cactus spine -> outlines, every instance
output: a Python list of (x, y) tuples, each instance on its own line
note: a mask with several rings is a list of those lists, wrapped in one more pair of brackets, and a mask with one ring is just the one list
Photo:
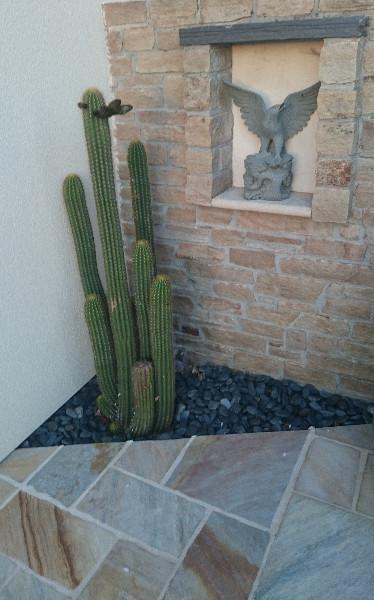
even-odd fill
[(82, 104), (86, 107), (83, 111), (84, 126), (99, 226), (107, 285), (109, 313), (113, 336), (118, 372), (118, 388), (119, 418), (125, 429), (128, 425), (131, 412), (131, 400), (132, 394), (131, 373), (136, 357), (135, 335), (130, 296), (128, 291), (126, 270), (118, 211), (116, 199), (109, 124), (107, 119), (98, 118), (94, 113), (104, 107), (105, 103), (102, 95), (98, 90), (90, 89), (83, 94)]
[(149, 362), (143, 362), (139, 361), (134, 365), (132, 377), (133, 385), (133, 409), (134, 413), (130, 426), (131, 431), (134, 435), (139, 436), (147, 434), (152, 430), (154, 422), (154, 411), (155, 405), (153, 365)]
[(144, 146), (140, 141), (134, 141), (130, 143), (128, 150), (128, 162), (132, 199), (134, 218), (136, 233), (136, 240), (148, 240), (152, 253), (154, 254), (153, 230), (151, 204), (151, 194), (148, 173), (148, 169), (147, 158)]
[(133, 264), (134, 272), (134, 297), (138, 330), (139, 346), (139, 355), (141, 360), (150, 360), (151, 356), (149, 322), (149, 308), (151, 287), (154, 276), (154, 260), (149, 243), (145, 240), (136, 241)]
[(118, 418), (117, 409), (117, 393), (116, 370), (111, 332), (105, 305), (100, 297), (96, 294), (90, 294), (86, 296), (84, 309), (86, 322), (88, 327), (92, 345), (95, 365), (99, 387), (102, 393), (102, 399), (98, 401), (101, 405), (99, 406), (100, 412), (109, 418)]
[(172, 323), (171, 298), (171, 289), (170, 282), (167, 276), (163, 275), (157, 275), (152, 284), (150, 303), (150, 320), (152, 361), (154, 366), (155, 372), (156, 412), (155, 431), (159, 432), (170, 427), (173, 418), (174, 410), (175, 386), (175, 374), (173, 354)]

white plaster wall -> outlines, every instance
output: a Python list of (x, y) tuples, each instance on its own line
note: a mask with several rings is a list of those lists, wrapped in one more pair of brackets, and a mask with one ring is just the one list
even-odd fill
[[(14, 448), (63, 403), (94, 375), (94, 367), (83, 315), (83, 300), (72, 240), (62, 200), (61, 187), (64, 175), (73, 171), (83, 175), (84, 184), (88, 184), (88, 168), (80, 112), (76, 104), (84, 88), (95, 85), (108, 94), (105, 39), (100, 0), (1, 0), (0, 5), (0, 197), (0, 331), (0, 460)], [(92, 213), (92, 194), (88, 186), (89, 205)]]
[[(319, 59), (322, 42), (318, 41), (307, 42), (286, 42), (266, 44), (235, 45), (232, 47), (233, 57), (232, 77), (233, 82), (246, 86), (262, 95), (267, 106), (281, 103), (289, 93), (300, 90), (318, 81), (319, 77)], [(318, 120), (317, 113), (314, 113), (307, 127), (287, 143), (287, 151), (294, 156), (294, 169), (293, 190), (299, 192), (306, 192), (313, 193), (315, 185), (316, 145), (316, 132)], [(244, 160), (247, 155), (258, 152), (260, 146), (259, 137), (249, 132), (240, 115), (239, 107), (234, 106), (233, 161), (233, 176), (234, 186), (243, 187)]]

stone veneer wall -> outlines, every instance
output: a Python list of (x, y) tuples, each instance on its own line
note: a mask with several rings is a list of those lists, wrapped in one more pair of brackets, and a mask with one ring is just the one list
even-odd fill
[(374, 397), (374, 28), (365, 39), (328, 39), (322, 49), (320, 67), (322, 85), (317, 106), (319, 115), (317, 180), (312, 219), (212, 208), (211, 198), (231, 185), (232, 113), (221, 92), (220, 79), (230, 76), (231, 48), (214, 46), (179, 47), (178, 28), (199, 23), (225, 23), (246, 20), (352, 14), (374, 15), (373, 0), (138, 0), (103, 5), (114, 95), (134, 104), (135, 110), (115, 123), (115, 145), (122, 202), (122, 217), (127, 246), (131, 245), (133, 233), (125, 150), (131, 138), (140, 137), (147, 146), (153, 190), (159, 265), (173, 277), (175, 298), (176, 342), (197, 364), (208, 361), (314, 384), (318, 387), (369, 399)]

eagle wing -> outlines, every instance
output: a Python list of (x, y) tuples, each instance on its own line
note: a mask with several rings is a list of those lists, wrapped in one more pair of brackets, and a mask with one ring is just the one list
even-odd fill
[(249, 130), (260, 137), (263, 135), (263, 122), (266, 110), (265, 104), (263, 98), (258, 94), (246, 88), (239, 86), (227, 81), (223, 81), (226, 87), (229, 88), (230, 93), (235, 104), (240, 108), (240, 112), (243, 119)]
[(302, 90), (288, 95), (283, 103), (283, 109), (279, 113), (283, 128), (284, 135), (286, 140), (292, 137), (303, 129), (307, 124), (311, 116), (317, 108), (317, 99), (318, 93), (321, 83), (318, 82), (313, 85)]

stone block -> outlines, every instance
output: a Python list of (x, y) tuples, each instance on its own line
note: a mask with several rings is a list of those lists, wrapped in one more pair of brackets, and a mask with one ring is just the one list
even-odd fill
[(284, 0), (281, 2), (278, 0), (257, 0), (256, 16), (267, 17), (288, 17), (293, 18), (294, 16), (305, 15), (310, 15), (314, 8), (314, 0)]
[(319, 160), (317, 164), (316, 183), (321, 186), (348, 186), (351, 180), (352, 165), (351, 161), (345, 160), (333, 160)]
[(338, 11), (350, 12), (350, 11), (354, 12), (362, 10), (373, 10), (373, 5), (372, 0), (320, 0), (319, 7), (319, 12), (340, 12)]
[(362, 111), (364, 115), (370, 115), (374, 114), (374, 86), (372, 85), (364, 85), (362, 92)]
[(194, 204), (209, 206), (211, 204), (211, 200), (213, 196), (213, 176), (208, 174), (201, 175), (187, 174), (186, 198), (186, 202)]
[(131, 63), (131, 58), (128, 56), (117, 57), (111, 58), (110, 63), (110, 73), (112, 77), (123, 77), (131, 73), (132, 64)]
[(163, 104), (162, 90), (158, 87), (144, 85), (146, 86), (135, 86), (131, 87), (125, 86), (122, 93), (121, 90), (120, 96), (124, 102), (132, 104), (138, 110), (160, 108)]
[(220, 47), (205, 45), (198, 46), (186, 47), (184, 49), (184, 69), (185, 73), (194, 73), (221, 72), (231, 68), (231, 49), (226, 47)]
[(179, 29), (166, 29), (164, 30), (162, 29), (157, 31), (156, 38), (156, 44), (158, 49), (163, 50), (169, 50), (176, 49), (180, 47), (179, 36)]
[(333, 84), (354, 83), (357, 78), (357, 62), (358, 40), (354, 39), (329, 39), (325, 41), (321, 51), (320, 64), (320, 78), (322, 83)]
[(320, 120), (318, 125), (317, 136), (317, 145), (318, 151), (321, 155), (340, 156), (345, 156), (351, 154), (352, 150), (354, 135), (354, 128), (355, 122), (352, 120)]
[(252, 0), (231, 0), (230, 2), (219, 0), (200, 0), (200, 6), (201, 22), (204, 23), (225, 22), (224, 23), (238, 20), (248, 18), (252, 15), (253, 4)]
[(348, 189), (344, 189), (321, 187), (317, 187), (313, 196), (312, 211), (312, 217), (314, 221), (324, 222), (345, 223), (348, 218), (350, 203), (350, 193)]
[(136, 71), (140, 73), (160, 73), (183, 72), (183, 49), (178, 49), (176, 50), (171, 50), (167, 52), (159, 50), (148, 51), (139, 53), (136, 58)]
[(188, 173), (193, 174), (212, 174), (217, 163), (217, 160), (214, 160), (214, 156), (216, 152), (210, 148), (203, 148), (193, 147), (188, 145), (186, 152), (186, 166)]
[(267, 269), (272, 270), (275, 266), (275, 259), (274, 254), (268, 252), (251, 250), (230, 249), (230, 262), (237, 265), (254, 269), (267, 270)]
[(103, 4), (103, 11), (105, 23), (107, 27), (113, 26), (128, 25), (134, 23), (144, 22), (147, 16), (146, 9), (146, 2), (139, 0), (133, 0), (135, 1), (109, 3), (107, 4)]
[(197, 5), (196, 0), (175, 0), (171, 1), (161, 0), (150, 0), (149, 5), (150, 19), (160, 27), (176, 27), (183, 25), (192, 24), (196, 22), (197, 16)]
[(170, 109), (183, 108), (184, 102), (184, 80), (183, 76), (166, 75), (164, 78), (164, 98), (166, 107)]
[(211, 79), (206, 75), (200, 75), (196, 74), (194, 75), (186, 75), (184, 82), (184, 107), (186, 110), (199, 111), (208, 111), (211, 107)]
[(202, 207), (197, 208), (197, 219), (199, 224), (206, 225), (229, 225), (233, 218), (233, 212), (229, 210), (210, 207), (208, 208)]
[(117, 30), (108, 30), (106, 38), (106, 43), (110, 54), (115, 54), (120, 53), (123, 49), (124, 44), (123, 43), (123, 31)]
[(322, 88), (319, 93), (317, 101), (318, 107), (318, 114), (320, 119), (341, 118), (351, 117), (355, 116), (356, 91), (352, 89), (347, 89), (343, 90), (339, 89), (330, 89)]
[(304, 250), (305, 254), (309, 254), (313, 255), (322, 256), (342, 258), (347, 260), (358, 261), (362, 259), (365, 253), (366, 248), (366, 244), (355, 244), (347, 242), (329, 240), (325, 240), (313, 238), (309, 238), (305, 240)]
[(338, 261), (335, 259), (328, 259), (322, 258), (314, 259), (305, 257), (282, 257), (279, 262), (280, 269), (283, 273), (320, 279), (325, 279), (333, 281), (342, 282), (348, 281), (360, 285), (372, 285), (373, 281), (373, 270), (367, 267)]
[(364, 75), (365, 79), (367, 77), (374, 76), (374, 44), (367, 44), (366, 49), (364, 61)]
[(362, 130), (360, 140), (360, 146), (362, 150), (369, 152), (374, 152), (374, 120), (364, 120), (362, 124)]
[(355, 207), (361, 208), (374, 209), (374, 185), (359, 184), (355, 191)]
[(357, 180), (360, 182), (367, 182), (374, 183), (374, 158), (359, 158), (357, 162)]
[(132, 27), (125, 30), (124, 37), (124, 41), (125, 49), (131, 51), (149, 50), (153, 48), (155, 39), (154, 31), (153, 27), (145, 26), (147, 27)]

